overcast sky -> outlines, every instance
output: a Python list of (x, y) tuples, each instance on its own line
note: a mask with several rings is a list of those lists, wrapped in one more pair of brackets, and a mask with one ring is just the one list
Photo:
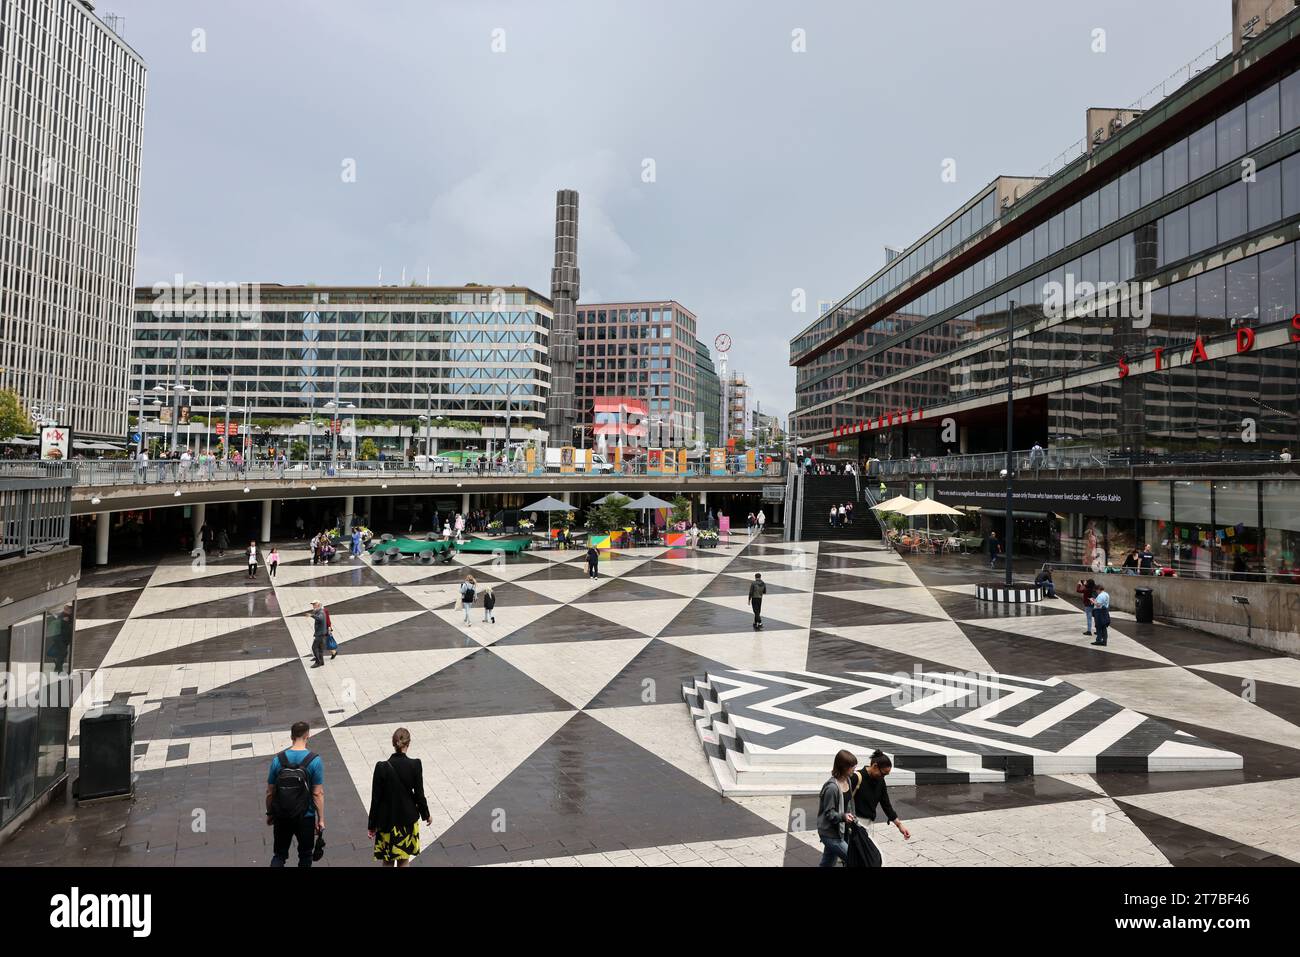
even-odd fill
[[(749, 374), (764, 411), (787, 415), (794, 402), (787, 342), (816, 315), (817, 301), (842, 298), (883, 263), (883, 245), (908, 245), (998, 174), (1032, 174), (1084, 134), (1085, 107), (1129, 105), (1230, 30), (1230, 0), (1031, 0), (896, 2), (877, 0), (585, 0), (374, 0), (368, 3), (295, 0), (100, 0), (98, 10), (124, 15), (123, 36), (149, 63), (137, 280), (142, 286), (181, 273), (187, 280), (343, 284), (431, 277), (433, 284), (525, 284), (549, 296), (555, 189), (579, 189), (582, 302), (675, 298), (698, 315), (700, 339), (731, 334), (731, 367)], [(946, 158), (956, 159), (957, 182), (940, 180)], [(795, 289), (806, 291), (807, 313), (791, 310)], [(1105, 30), (1105, 53), (1092, 52), (1097, 28)], [(342, 181), (348, 161), (355, 162), (355, 182)]]

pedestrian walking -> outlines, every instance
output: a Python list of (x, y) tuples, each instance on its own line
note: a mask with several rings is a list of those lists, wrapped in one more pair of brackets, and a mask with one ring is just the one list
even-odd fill
[(841, 749), (835, 757), (831, 776), (820, 790), (817, 823), (818, 836), (824, 848), (819, 867), (833, 867), (837, 858), (847, 864), (848, 851), (846, 825), (854, 823), (856, 819), (850, 808), (849, 798), (850, 778), (857, 764), (856, 758), (850, 751)]
[(248, 573), (247, 579), (252, 580), (256, 577), (257, 563), (257, 547), (255, 541), (250, 541), (247, 551)]
[(832, 528), (838, 528), (838, 522), (839, 512), (836, 506), (832, 505), (830, 508), (829, 523)]
[(353, 526), (351, 536), (351, 554), (352, 558), (359, 558), (361, 554), (361, 535), (359, 527)]
[(847, 511), (845, 506), (841, 504), (838, 510), (838, 519), (840, 527), (847, 527), (848, 522), (847, 519)]
[(753, 581), (750, 586), (747, 600), (753, 611), (754, 618), (753, 625), (753, 630), (761, 630), (763, 626), (761, 614), (763, 597), (766, 592), (766, 585), (762, 580), (761, 573), (756, 573)]
[(292, 743), (273, 758), (268, 773), (266, 795), (267, 825), (273, 827), (273, 853), (270, 867), (285, 867), (291, 843), (297, 839), (298, 867), (309, 867), (323, 855), (325, 818), (324, 811), (323, 763), (320, 757), (309, 749), (310, 725), (304, 721), (297, 721), (290, 728)]
[(1111, 622), (1110, 603), (1110, 597), (1103, 584), (1099, 586), (1093, 602), (1093, 619), (1095, 627), (1096, 635), (1093, 645), (1106, 647), (1108, 639), (1108, 629)]
[(473, 606), (476, 594), (477, 582), (472, 574), (467, 574), (460, 587), (459, 594), (464, 617), (464, 622), (467, 627), (471, 626), (470, 610)]
[(494, 611), (495, 605), (495, 595), (493, 590), (490, 585), (485, 585), (483, 591), (483, 619), (484, 623), (495, 623)]
[(272, 545), (268, 557), (268, 569), (270, 580), (275, 581), (276, 573), (280, 559), (278, 549), (275, 545)]
[(850, 785), (853, 798), (852, 806), (855, 817), (860, 821), (875, 822), (877, 806), (884, 812), (886, 822), (896, 827), (904, 840), (910, 839), (910, 831), (898, 817), (889, 799), (886, 778), (892, 769), (892, 759), (877, 748), (871, 755), (865, 772), (855, 771), (850, 774)]
[(426, 826), (431, 826), (431, 815), (424, 792), (421, 760), (408, 757), (411, 736), (407, 728), (398, 728), (392, 735), (393, 753), (387, 760), (376, 763), (372, 778), (372, 790), (367, 829), (368, 836), (374, 842), (373, 857), (387, 867), (406, 867), (420, 852), (419, 822), (422, 818)]
[(765, 512), (762, 508), (760, 508), (756, 517), (758, 533), (761, 535), (764, 532), (766, 519)]
[(595, 580), (598, 576), (599, 551), (593, 546), (589, 545), (585, 555), (587, 568), (588, 577)]
[(1096, 582), (1090, 578), (1085, 581), (1081, 580), (1077, 583), (1076, 592), (1083, 597), (1086, 626), (1085, 636), (1093, 635), (1094, 617), (1094, 603), (1098, 590)]
[(998, 560), (1003, 554), (1003, 546), (996, 532), (990, 532), (988, 547), (990, 558), (989, 568), (996, 567)]
[(312, 600), (311, 609), (307, 614), (313, 620), (313, 640), (311, 646), (311, 655), (313, 659), (312, 668), (321, 667), (324, 663), (324, 652), (329, 632), (329, 627), (325, 612), (319, 600)]
[(229, 536), (225, 528), (221, 528), (216, 535), (216, 545), (218, 554), (218, 558), (224, 558), (226, 552), (229, 547)]

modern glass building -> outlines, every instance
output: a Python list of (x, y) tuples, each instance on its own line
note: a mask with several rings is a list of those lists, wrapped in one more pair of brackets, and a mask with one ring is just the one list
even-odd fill
[[(551, 318), (550, 300), (525, 287), (427, 287), (423, 286), (343, 287), (252, 285), (236, 287), (179, 283), (136, 289), (131, 376), (133, 396), (142, 397), (147, 417), (161, 386), (160, 410), (168, 404), (171, 385), (186, 385), (191, 417), (222, 421), (218, 406), (238, 406), (253, 422), (322, 416), (356, 420), (360, 436), (392, 421), (418, 439), (426, 435), (418, 415), (476, 424), (475, 442), (503, 440), (508, 415), (511, 441), (544, 440), (543, 421), (550, 372), (547, 347)], [(466, 440), (464, 429), (432, 428), (433, 439)], [(177, 342), (181, 350), (177, 373)]]
[(0, 3), (0, 266), (0, 387), (13, 389), (40, 420), (58, 422), (82, 436), (120, 438), (125, 429), (131, 302), (136, 254), (139, 177), (147, 69), (143, 61), (94, 10), (89, 0), (6, 0)]
[[(790, 356), (796, 371), (796, 406), (791, 423), (802, 444), (838, 457), (896, 459), (1004, 450), (1009, 326), (1016, 448), (1086, 446), (1163, 456), (1207, 452), (1263, 461), (1300, 450), (1300, 263), (1300, 11), (1278, 5), (1245, 36), (1239, 23), (1234, 52), (1217, 60), (1146, 110), (1089, 109), (1085, 147), (1077, 158), (1047, 178), (999, 177), (792, 338)], [(1276, 524), (1296, 495), (1287, 482), (1270, 482), (1259, 468), (1232, 482), (1143, 483), (1131, 504), (1122, 546), (1149, 537), (1173, 554), (1203, 547), (1215, 568), (1230, 564), (1246, 542), (1275, 536), (1270, 572), (1294, 566), (1296, 520)], [(1076, 543), (1088, 537), (1082, 525), (1061, 532)], [(1250, 563), (1262, 569), (1263, 549), (1251, 544)]]
[(722, 433), (721, 385), (719, 377), (708, 346), (696, 340), (696, 415), (698, 430), (703, 433), (703, 440), (708, 447), (718, 447), (722, 442)]

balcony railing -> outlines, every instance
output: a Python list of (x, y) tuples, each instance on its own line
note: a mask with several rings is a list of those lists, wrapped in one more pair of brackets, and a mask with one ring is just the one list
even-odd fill
[[(34, 475), (30, 477), (15, 476), (9, 468), (0, 473), (0, 558), (16, 555), (25, 555), (68, 544), (73, 482), (70, 475)], [(40, 463), (27, 463), (29, 468)]]
[[(510, 465), (461, 465), (457, 464), (413, 465), (403, 461), (343, 461), (332, 464), (294, 462), (282, 467), (264, 461), (241, 466), (219, 461), (183, 463), (174, 459), (152, 460), (146, 464), (128, 460), (0, 461), (0, 480), (55, 481), (77, 488), (125, 486), (164, 486), (169, 488), (196, 483), (283, 481), (337, 478), (358, 479), (399, 479), (452, 477), (467, 478), (607, 478), (615, 476), (666, 478), (694, 478), (711, 476), (707, 463), (690, 462), (686, 470), (668, 473), (647, 473), (645, 458), (623, 464), (622, 471), (580, 470), (565, 474), (554, 468), (529, 473), (522, 462)], [(725, 476), (778, 477), (785, 475), (784, 462), (778, 459), (751, 472), (745, 472), (742, 459), (729, 462)]]
[[(1246, 452), (1227, 450), (1165, 453), (1124, 451), (1100, 447), (1066, 447), (1053, 449), (1019, 450), (1012, 453), (1012, 466), (1018, 479), (1078, 477), (1086, 473), (1102, 477), (1133, 477), (1137, 468), (1186, 465), (1259, 464), (1286, 464), (1287, 460), (1276, 455), (1257, 451)], [(886, 480), (907, 478), (920, 480), (942, 478), (995, 479), (1001, 477), (1006, 467), (1006, 452), (940, 456), (913, 456), (906, 459), (870, 460), (867, 466), (867, 476)]]

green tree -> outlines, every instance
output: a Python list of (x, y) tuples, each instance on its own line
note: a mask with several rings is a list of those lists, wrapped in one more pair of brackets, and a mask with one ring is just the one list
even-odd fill
[(308, 453), (308, 445), (306, 441), (302, 439), (295, 439), (292, 443), (290, 449), (290, 458), (294, 460), (306, 460)]
[(617, 495), (609, 498), (599, 505), (593, 505), (587, 510), (586, 525), (589, 530), (606, 533), (627, 528), (635, 524), (633, 514), (626, 506), (630, 503), (630, 499)]
[(689, 524), (691, 520), (692, 508), (690, 500), (683, 495), (679, 494), (673, 499), (672, 506), (671, 521), (673, 524), (680, 523), (685, 523)]
[(366, 438), (362, 440), (358, 449), (358, 458), (361, 460), (374, 460), (378, 458), (379, 451), (374, 441), (370, 438)]
[(31, 431), (32, 424), (30, 416), (16, 392), (7, 390), (0, 390), (0, 439), (7, 439), (24, 432)]

